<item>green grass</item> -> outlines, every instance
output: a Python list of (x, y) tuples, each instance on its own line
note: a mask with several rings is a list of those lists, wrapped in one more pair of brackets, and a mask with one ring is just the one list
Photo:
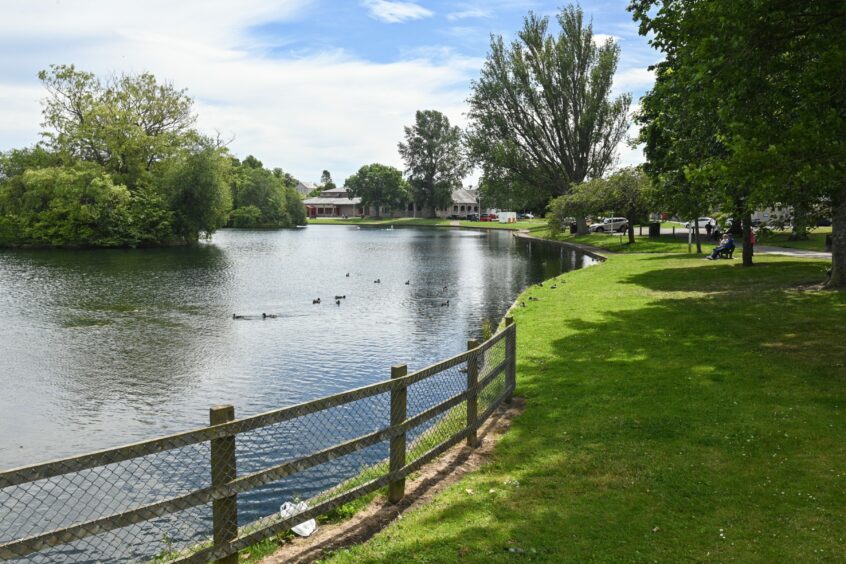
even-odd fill
[[(669, 235), (662, 235), (656, 238), (650, 238), (646, 235), (636, 235), (635, 244), (629, 244), (627, 235), (600, 233), (593, 233), (582, 235), (572, 235), (568, 233), (562, 233), (557, 236), (552, 236), (547, 229), (539, 229), (531, 233), (535, 236), (555, 240), (583, 244), (618, 253), (688, 253), (687, 240)], [(703, 252), (708, 251), (712, 248), (714, 244), (703, 242)], [(692, 247), (694, 254), (696, 250), (695, 243)]]
[[(327, 225), (387, 226), (391, 225), (402, 226), (427, 226), (448, 227), (452, 226), (452, 220), (444, 219), (410, 218), (385, 218), (381, 219), (369, 218), (356, 218), (340, 219), (318, 218), (309, 220), (309, 224)], [(504, 224), (497, 222), (478, 222), (462, 220), (457, 220), (460, 227), (480, 229), (494, 229), (515, 230), (524, 229), (531, 230), (546, 227), (546, 220), (537, 219), (533, 220), (526, 220), (510, 224)]]
[(606, 263), (560, 276), (557, 289), (532, 287), (514, 313), (518, 327), (518, 394), (526, 397), (526, 409), (497, 446), (493, 461), (387, 528), (368, 543), (335, 554), (332, 562), (510, 562), (521, 558), (543, 562), (696, 561), (839, 561), (846, 558), (846, 329), (846, 293), (799, 291), (799, 286), (822, 281), (827, 262), (778, 257), (756, 257), (756, 267), (743, 268), (738, 261), (711, 262), (683, 255), (613, 255)]
[(784, 231), (778, 231), (767, 233), (762, 233), (758, 238), (758, 243), (764, 245), (815, 251), (825, 251), (825, 236), (831, 233), (831, 227), (826, 228), (817, 228), (809, 234), (808, 239), (793, 241), (790, 240), (790, 232)]

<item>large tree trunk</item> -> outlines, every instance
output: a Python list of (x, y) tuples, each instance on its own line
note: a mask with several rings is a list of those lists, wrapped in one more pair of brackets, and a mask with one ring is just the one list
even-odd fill
[(834, 200), (832, 206), (832, 264), (831, 275), (826, 285), (828, 288), (839, 289), (846, 288), (846, 187)]
[(628, 234), (629, 244), (635, 244), (634, 220), (636, 216), (635, 212), (630, 212), (628, 220)]
[(694, 233), (696, 244), (697, 254), (702, 254), (702, 250), (699, 223), (698, 218), (694, 218), (695, 223), (694, 224)]
[(742, 217), (743, 247), (743, 266), (753, 266), (753, 246), (751, 242), (752, 230), (751, 221), (751, 213), (747, 211), (744, 211)]
[(577, 229), (577, 233), (580, 235), (588, 234), (589, 232), (585, 217), (577, 217), (576, 219)]

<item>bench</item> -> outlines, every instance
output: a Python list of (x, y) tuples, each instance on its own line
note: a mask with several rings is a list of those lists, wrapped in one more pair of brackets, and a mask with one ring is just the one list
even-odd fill
[(724, 259), (733, 259), (733, 254), (735, 249), (733, 246), (731, 249), (723, 250), (719, 252), (719, 258)]

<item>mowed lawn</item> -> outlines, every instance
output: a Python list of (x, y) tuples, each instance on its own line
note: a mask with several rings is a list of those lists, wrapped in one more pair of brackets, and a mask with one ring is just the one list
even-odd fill
[(739, 261), (709, 261), (680, 255), (616, 255), (603, 264), (568, 274), (526, 292), (515, 314), (519, 334), (518, 393), (526, 398), (526, 408), (497, 447), (493, 462), (457, 483), (423, 508), (409, 513), (368, 542), (328, 558), (334, 562), (473, 562), (744, 561), (767, 562), (844, 561), (846, 550), (846, 293), (803, 291), (799, 287), (821, 281), (826, 263), (782, 257), (756, 257), (757, 266), (743, 269)]

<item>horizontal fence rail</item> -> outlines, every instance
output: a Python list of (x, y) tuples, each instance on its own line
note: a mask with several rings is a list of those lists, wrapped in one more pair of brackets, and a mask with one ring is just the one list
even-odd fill
[[(410, 374), (403, 365), (393, 366), (389, 380), (238, 420), (231, 406), (217, 406), (210, 409), (210, 426), (111, 449), (0, 472), (0, 560), (62, 561), (237, 562), (237, 551), (310, 519), (322, 515), (387, 486), (389, 502), (397, 503), (403, 497), (406, 477), (459, 442), (477, 446), (477, 430), (502, 402), (510, 402), (516, 383), (516, 327), (508, 316), (504, 329), (483, 343), (468, 341), (468, 351)], [(285, 501), (304, 501), (307, 508), (292, 516), (282, 517), (278, 507)]]

